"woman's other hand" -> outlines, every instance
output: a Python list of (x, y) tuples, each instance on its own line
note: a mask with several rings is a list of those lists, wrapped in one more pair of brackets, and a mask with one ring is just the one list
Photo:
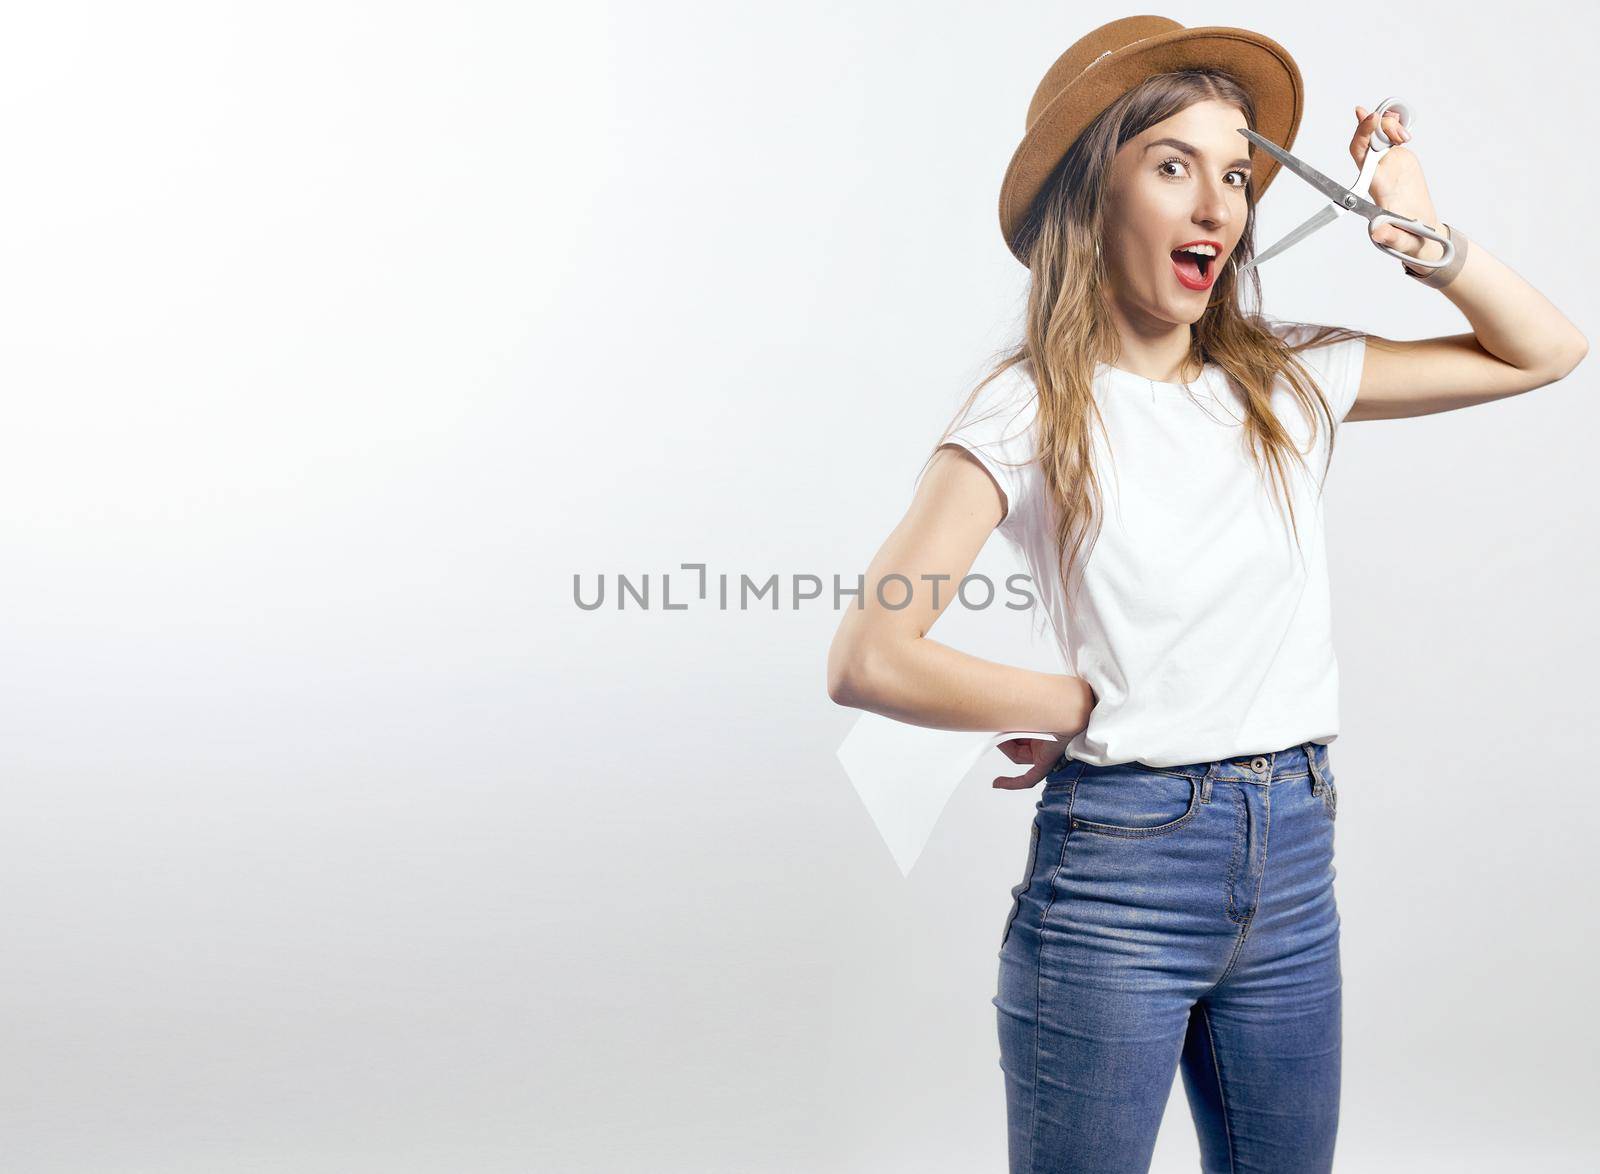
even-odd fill
[[(1383, 157), (1372, 178), (1370, 195), (1372, 202), (1393, 213), (1421, 221), (1438, 231), (1442, 231), (1418, 157), (1403, 145), (1412, 137), (1403, 127), (1396, 111), (1390, 110), (1383, 115), (1382, 128), (1393, 145)], [(1443, 246), (1391, 225), (1368, 229), (1373, 242), (1425, 260), (1433, 260), (1443, 255)], [(1358, 167), (1364, 163), (1378, 119), (1362, 106), (1356, 106), (1357, 128), (1350, 145), (1350, 152)]]
[(1027, 789), (1034, 786), (1048, 775), (1053, 767), (1061, 758), (1066, 742), (1062, 740), (1035, 738), (1014, 738), (999, 743), (998, 748), (1014, 762), (1031, 767), (1025, 774), (1015, 777), (1002, 776), (995, 779), (992, 785), (999, 789)]
[(993, 783), (999, 790), (1027, 790), (1048, 774), (1067, 748), (1067, 743), (1090, 726), (1090, 718), (1099, 702), (1099, 694), (1094, 692), (1094, 687), (1081, 677), (1063, 677), (1064, 681), (1073, 688), (1080, 718), (1070, 732), (1057, 737), (1010, 737), (997, 748), (1014, 763), (1021, 763), (1030, 770), (1013, 778), (1000, 775)]

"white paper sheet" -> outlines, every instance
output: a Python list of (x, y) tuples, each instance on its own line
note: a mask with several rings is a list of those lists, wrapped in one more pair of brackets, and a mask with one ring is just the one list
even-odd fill
[[(1008, 739), (1024, 737), (1060, 741), (1054, 734), (1023, 731), (988, 732), (939, 730), (903, 723), (870, 712), (862, 714), (836, 753), (902, 874), (908, 877), (954, 791), (987, 750)], [(1025, 768), (1008, 760), (1020, 775)]]

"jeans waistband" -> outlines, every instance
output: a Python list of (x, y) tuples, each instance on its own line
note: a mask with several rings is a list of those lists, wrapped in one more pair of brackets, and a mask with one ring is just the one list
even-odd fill
[(1148, 771), (1179, 775), (1201, 781), (1226, 780), (1264, 784), (1312, 775), (1320, 785), (1329, 772), (1328, 745), (1310, 740), (1275, 752), (1238, 756), (1213, 761), (1155, 768), (1138, 762), (1110, 767), (1099, 767), (1081, 764), (1081, 773), (1123, 770)]

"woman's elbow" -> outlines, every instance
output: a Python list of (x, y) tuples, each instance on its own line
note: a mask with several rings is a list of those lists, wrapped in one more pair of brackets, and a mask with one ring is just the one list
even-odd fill
[(1586, 337), (1574, 328), (1571, 339), (1565, 346), (1553, 348), (1552, 353), (1556, 356), (1553, 360), (1554, 366), (1550, 373), (1550, 382), (1558, 381), (1568, 376), (1581, 364), (1588, 354), (1588, 342)]
[(1575, 347), (1571, 355), (1567, 371), (1568, 375), (1580, 365), (1587, 356), (1589, 350), (1587, 338), (1579, 333)]
[(862, 708), (863, 693), (862, 680), (864, 674), (856, 658), (852, 654), (835, 652), (830, 654), (827, 675), (827, 690), (829, 698), (838, 705), (854, 708)]
[(880, 676), (878, 658), (868, 646), (852, 643), (841, 643), (831, 648), (828, 664), (827, 687), (830, 699), (841, 706), (862, 709), (871, 708), (875, 682)]

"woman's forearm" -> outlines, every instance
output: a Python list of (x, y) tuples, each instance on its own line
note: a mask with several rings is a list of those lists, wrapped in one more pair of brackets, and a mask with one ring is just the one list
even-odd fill
[(942, 729), (999, 731), (1022, 730), (1074, 735), (1086, 727), (1094, 702), (1093, 690), (1080, 677), (1027, 670), (974, 657), (926, 637), (885, 642), (885, 646), (862, 652), (852, 666), (838, 674), (829, 692), (838, 703), (870, 711), (907, 723)]
[[(1465, 264), (1451, 281), (1438, 290), (1463, 312), (1481, 346), (1504, 362), (1528, 370), (1567, 370), (1588, 350), (1584, 335), (1539, 291), (1480, 244), (1479, 238), (1466, 230), (1469, 237)], [(1419, 254), (1423, 260), (1436, 260), (1443, 255), (1443, 245), (1429, 241)]]

